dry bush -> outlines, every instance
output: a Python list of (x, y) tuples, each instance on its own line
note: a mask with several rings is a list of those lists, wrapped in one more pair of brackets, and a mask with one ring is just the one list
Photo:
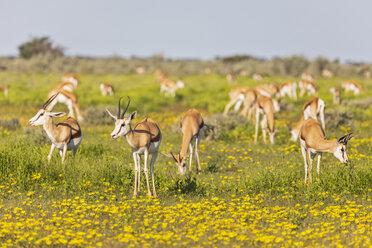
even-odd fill
[(8, 130), (15, 130), (21, 127), (20, 123), (18, 119), (19, 118), (14, 118), (10, 119), (0, 119), (0, 127), (1, 127)]
[[(93, 125), (109, 125), (113, 124), (113, 120), (106, 111), (106, 107), (95, 107), (89, 106), (84, 112), (84, 116), (83, 114), (84, 120), (85, 122), (90, 124)], [(117, 108), (113, 107), (108, 107), (109, 111), (115, 115), (117, 112)]]
[(335, 129), (339, 127), (340, 126), (349, 127), (353, 127), (355, 123), (352, 113), (350, 111), (344, 110), (331, 109), (327, 109), (325, 113), (325, 123), (326, 129)]
[(362, 99), (344, 100), (342, 101), (342, 105), (350, 107), (352, 107), (364, 109), (368, 109), (372, 104), (372, 98), (370, 97), (368, 98)]

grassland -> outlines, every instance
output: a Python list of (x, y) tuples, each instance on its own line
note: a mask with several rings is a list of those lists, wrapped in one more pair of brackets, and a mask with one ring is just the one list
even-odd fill
[[(371, 247), (372, 199), (372, 132), (369, 128), (372, 124), (372, 80), (357, 80), (366, 89), (361, 96), (345, 95), (341, 106), (334, 106), (328, 89), (341, 83), (342, 79), (317, 80), (319, 95), (326, 103), (326, 134), (329, 139), (335, 139), (351, 131), (358, 135), (348, 143), (349, 167), (342, 165), (330, 154), (323, 156), (320, 177), (313, 170), (313, 183), (311, 187), (304, 185), (303, 160), (299, 150), (299, 143), (292, 143), (286, 125), (297, 121), (301, 113), (301, 107), (308, 97), (294, 101), (286, 98), (281, 101), (282, 111), (276, 115), (276, 145), (265, 145), (260, 138), (256, 146), (253, 142), (253, 123), (232, 115), (220, 122), (214, 122), (228, 100), (227, 93), (231, 87), (222, 76), (212, 75), (183, 77), (186, 87), (178, 92), (174, 99), (160, 95), (159, 86), (152, 76), (127, 75), (123, 76), (105, 76), (79, 75), (82, 82), (76, 90), (81, 106), (85, 111), (85, 122), (81, 123), (83, 135), (83, 141), (73, 164), (69, 153), (67, 165), (62, 165), (59, 155), (55, 152), (51, 165), (46, 164), (51, 143), (41, 129), (28, 127), (28, 119), (34, 115), (46, 99), (47, 92), (60, 79), (61, 75), (42, 75), (8, 74), (2, 73), (0, 77), (2, 84), (11, 84), (9, 97), (0, 96), (0, 237), (1, 247), (68, 246), (140, 247), (173, 245), (182, 247), (313, 246), (338, 246)], [(130, 148), (125, 139), (112, 140), (109, 135), (114, 128), (112, 120), (104, 112), (105, 107), (116, 109), (118, 97), (128, 95), (133, 99), (128, 112), (138, 110), (137, 121), (147, 116), (152, 118), (160, 125), (163, 135), (161, 151), (180, 151), (181, 137), (178, 128), (179, 119), (188, 108), (195, 107), (201, 111), (207, 123), (214, 123), (219, 134), (216, 138), (202, 141), (201, 150), (202, 174), (192, 173), (183, 177), (176, 174), (176, 166), (167, 157), (159, 156), (154, 168), (158, 199), (147, 198), (144, 180), (138, 199), (132, 199), (133, 185), (133, 162)], [(104, 97), (99, 94), (99, 82), (108, 82), (114, 85), (116, 92), (115, 97)], [(239, 85), (256, 85), (249, 78), (238, 78)], [(286, 82), (287, 78), (264, 79), (265, 81)], [(63, 105), (57, 105), (55, 111), (68, 111)]]

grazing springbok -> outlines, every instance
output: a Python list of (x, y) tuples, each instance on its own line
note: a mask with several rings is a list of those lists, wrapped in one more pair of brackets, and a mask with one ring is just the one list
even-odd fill
[(280, 85), (279, 92), (280, 90), (280, 95), (281, 97), (285, 97), (287, 94), (289, 98), (296, 99), (297, 99), (297, 91), (296, 93), (297, 87), (297, 83), (295, 82), (287, 82)]
[(66, 155), (67, 151), (72, 150), (73, 152), (73, 156), (74, 158), (78, 148), (81, 143), (82, 139), (82, 134), (81, 129), (77, 121), (73, 117), (68, 117), (62, 121), (57, 124), (55, 124), (52, 117), (60, 117), (66, 114), (62, 112), (52, 112), (47, 109), (48, 105), (58, 96), (54, 95), (45, 102), (42, 107), (34, 117), (29, 120), (30, 125), (33, 126), (43, 125), (43, 127), (52, 143), (51, 149), (47, 159), (49, 164), (51, 159), (53, 152), (55, 148), (59, 149), (60, 154), (62, 158), (62, 163), (65, 163), (66, 159)]
[(346, 94), (348, 92), (351, 91), (356, 95), (360, 94), (362, 91), (362, 86), (353, 80), (349, 80), (342, 83), (342, 87), (344, 90)]
[(262, 75), (258, 73), (254, 73), (252, 76), (252, 79), (256, 81), (260, 81), (264, 79), (263, 78)]
[(150, 170), (152, 179), (153, 195), (156, 199), (157, 196), (155, 188), (154, 169), (154, 165), (159, 152), (159, 148), (162, 136), (159, 127), (154, 121), (149, 118), (144, 119), (135, 125), (134, 129), (132, 129), (131, 124), (132, 120), (136, 117), (136, 111), (132, 112), (130, 116), (126, 119), (124, 116), (130, 104), (130, 99), (128, 96), (128, 103), (124, 111), (121, 114), (120, 105), (121, 97), (119, 100), (117, 116), (113, 115), (110, 111), (106, 109), (109, 114), (115, 121), (115, 128), (111, 134), (111, 136), (114, 140), (124, 135), (131, 148), (134, 161), (135, 183), (133, 197), (135, 197), (140, 190), (140, 171), (141, 167), (140, 162), (140, 156), (144, 154), (144, 171), (146, 178), (147, 187), (149, 196), (151, 196), (147, 166), (149, 155), (152, 155), (150, 163)]
[(141, 75), (145, 73), (146, 71), (146, 70), (143, 66), (139, 66), (135, 68), (135, 73), (139, 75)]
[(312, 74), (305, 72), (306, 73), (302, 73), (301, 78), (303, 80), (307, 81), (314, 82), (314, 76)]
[[(176, 162), (179, 170), (178, 171), (179, 174), (184, 175), (186, 171), (187, 163), (187, 159), (189, 156), (189, 172), (191, 172), (192, 162), (192, 158), (194, 150), (193, 143), (195, 140), (195, 150), (196, 158), (197, 172), (200, 173), (201, 171), (201, 167), (199, 153), (199, 148), (200, 142), (202, 138), (202, 129), (205, 125), (202, 117), (199, 111), (195, 109), (189, 109), (185, 114), (181, 120), (180, 125), (182, 133), (182, 146), (181, 151), (177, 154), (169, 153), (171, 154), (161, 153), (166, 156), (173, 158)], [(190, 153), (188, 153), (188, 149), (190, 149)]]
[(318, 115), (320, 120), (323, 130), (325, 130), (325, 122), (324, 117), (325, 103), (322, 99), (315, 97), (306, 102), (303, 106), (302, 114), (300, 119), (296, 126), (292, 129), (291, 130), (291, 137), (292, 141), (296, 141), (299, 135), (300, 131), (301, 128), (306, 119), (312, 118), (317, 119)]
[(184, 88), (184, 83), (180, 80), (177, 81), (177, 83), (173, 83), (175, 82), (167, 78), (165, 78), (165, 79), (161, 81), (160, 88), (160, 92), (166, 94), (164, 95), (169, 95), (173, 97), (175, 97), (176, 91), (179, 89)]
[(307, 91), (308, 93), (308, 95), (316, 95), (317, 91), (317, 87), (316, 86), (313, 82), (306, 80), (301, 80), (299, 83), (300, 93), (300, 97), (302, 97), (304, 96)]
[(100, 89), (103, 96), (107, 96), (108, 95), (112, 96), (114, 93), (114, 87), (110, 84), (105, 83), (101, 83), (100, 85)]
[(226, 76), (226, 78), (228, 82), (228, 83), (233, 84), (237, 83), (237, 81), (235, 75), (231, 73), (228, 73)]
[(4, 87), (2, 87), (0, 88), (0, 92), (4, 92), (4, 95), (7, 96), (8, 96), (8, 94), (10, 86), (8, 85)]
[(257, 95), (256, 108), (256, 116), (255, 135), (254, 140), (255, 144), (257, 143), (259, 119), (260, 119), (260, 115), (262, 115), (261, 126), (263, 136), (263, 140), (266, 145), (266, 132), (268, 132), (271, 145), (272, 144), (274, 144), (274, 138), (276, 131), (275, 132), (274, 113), (275, 112), (274, 107), (273, 100), (269, 97), (259, 94)]
[(324, 131), (318, 121), (312, 118), (310, 118), (303, 123), (300, 132), (300, 138), (301, 152), (304, 159), (305, 169), (305, 185), (308, 177), (309, 181), (309, 186), (312, 181), (311, 173), (313, 160), (318, 153), (317, 169), (317, 173), (320, 174), (320, 162), (323, 151), (324, 152), (332, 153), (341, 163), (348, 164), (348, 158), (346, 152), (346, 147), (347, 143), (352, 137), (350, 133), (340, 138), (336, 141), (332, 140), (326, 140)]
[(339, 106), (340, 102), (340, 89), (336, 87), (331, 87), (333, 88), (329, 88), (331, 89), (329, 90), (332, 95), (333, 95), (333, 102), (334, 104), (338, 104)]
[(74, 110), (75, 110), (78, 122), (79, 121), (80, 122), (84, 120), (81, 109), (76, 96), (75, 94), (71, 92), (64, 89), (62, 89), (56, 92), (52, 90), (48, 95), (48, 97), (55, 96), (48, 106), (48, 109), (51, 111), (58, 102), (62, 103), (66, 105), (69, 111), (68, 116), (73, 117), (74, 117)]
[(271, 98), (275, 97), (279, 97), (280, 95), (279, 87), (276, 84), (272, 83), (267, 83), (263, 84), (256, 85), (254, 89), (260, 93), (260, 94)]
[(371, 78), (371, 72), (369, 71), (364, 71), (363, 74), (364, 78), (369, 79)]
[(254, 90), (249, 87), (240, 86), (233, 89), (229, 92), (229, 96), (230, 100), (228, 104), (226, 106), (223, 114), (226, 115), (230, 108), (235, 104), (234, 111), (237, 112), (240, 108), (241, 104), (244, 103), (244, 108), (240, 113), (241, 115), (250, 117), (250, 114), (253, 108), (257, 98), (257, 94), (255, 90)]
[(330, 78), (334, 76), (333, 72), (327, 69), (323, 69), (321, 73), (322, 75), (322, 77), (326, 78)]

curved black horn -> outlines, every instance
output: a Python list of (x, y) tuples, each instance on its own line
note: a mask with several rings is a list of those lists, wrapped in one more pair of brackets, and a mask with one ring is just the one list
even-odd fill
[(120, 106), (120, 102), (122, 98), (123, 97), (120, 97), (118, 105), (118, 113), (117, 118), (120, 119), (120, 113), (121, 111)]
[(122, 119), (124, 118), (124, 114), (125, 114), (130, 104), (130, 97), (128, 96), (127, 95), (128, 99), (128, 103), (126, 107), (121, 116), (121, 120)]
[(53, 95), (43, 104), (42, 108), (44, 109), (55, 99), (58, 94), (58, 93)]

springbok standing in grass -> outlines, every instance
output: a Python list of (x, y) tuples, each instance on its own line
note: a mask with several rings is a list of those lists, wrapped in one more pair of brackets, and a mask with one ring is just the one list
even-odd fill
[(229, 109), (235, 104), (234, 110), (236, 113), (239, 109), (242, 103), (244, 103), (244, 107), (241, 113), (243, 116), (247, 116), (249, 117), (257, 98), (257, 94), (255, 90), (254, 90), (249, 87), (240, 86), (233, 89), (229, 92), (230, 101), (229, 102), (226, 106), (223, 114), (226, 115)]
[[(195, 150), (196, 156), (197, 172), (199, 173), (201, 172), (201, 168), (199, 154), (199, 147), (202, 136), (202, 129), (205, 125), (202, 117), (199, 111), (195, 109), (189, 109), (186, 113), (181, 120), (180, 125), (182, 132), (182, 146), (181, 151), (177, 154), (173, 154), (172, 152), (169, 154), (161, 153), (168, 157), (172, 157), (176, 161), (180, 174), (183, 175), (185, 174), (187, 165), (187, 159), (190, 155), (189, 162), (189, 172), (191, 172), (192, 162), (192, 158), (194, 150), (192, 142), (195, 140)], [(190, 153), (188, 153), (188, 149), (190, 149)]]
[(177, 81), (177, 83), (173, 83), (175, 82), (167, 78), (163, 80), (162, 79), (160, 86), (160, 92), (166, 94), (164, 95), (169, 95), (173, 97), (175, 97), (176, 91), (179, 89), (184, 88), (184, 83), (180, 80)]
[(62, 78), (62, 82), (69, 82), (73, 84), (75, 88), (76, 88), (79, 83), (80, 85), (80, 80), (78, 78), (76, 74), (71, 73), (64, 75)]
[(256, 85), (254, 89), (260, 93), (260, 94), (271, 98), (275, 97), (279, 97), (280, 95), (279, 87), (276, 84), (272, 83), (264, 83), (266, 84), (262, 84)]
[(141, 75), (145, 73), (146, 71), (146, 70), (143, 66), (139, 66), (135, 68), (135, 70), (136, 74)]
[(340, 89), (336, 87), (331, 87), (333, 88), (329, 88), (331, 89), (329, 90), (332, 95), (333, 95), (333, 102), (334, 104), (338, 104), (339, 106), (340, 102)]
[(55, 148), (59, 149), (60, 154), (62, 158), (62, 163), (65, 163), (66, 159), (66, 155), (67, 151), (72, 150), (73, 152), (73, 156), (74, 158), (82, 139), (82, 135), (80, 127), (78, 123), (74, 118), (70, 117), (67, 118), (57, 124), (55, 124), (52, 117), (59, 117), (65, 115), (65, 113), (59, 112), (58, 113), (50, 112), (47, 108), (50, 103), (58, 96), (54, 95), (45, 102), (42, 107), (34, 117), (29, 120), (30, 125), (33, 126), (43, 125), (43, 127), (52, 143), (51, 149), (48, 158), (48, 163), (50, 163), (51, 157), (53, 152)]
[(81, 109), (76, 96), (75, 94), (71, 92), (64, 89), (62, 89), (56, 92), (54, 91), (53, 90), (49, 92), (48, 97), (55, 96), (48, 106), (49, 111), (50, 109), (51, 111), (58, 102), (62, 103), (66, 105), (69, 111), (69, 112), (68, 116), (73, 117), (74, 117), (74, 110), (75, 110), (77, 118), (80, 122), (84, 120), (83, 118)]
[(300, 119), (296, 126), (292, 129), (291, 130), (291, 137), (292, 141), (296, 141), (299, 135), (300, 131), (301, 128), (306, 119), (312, 118), (317, 119), (318, 115), (320, 120), (323, 130), (325, 130), (325, 122), (324, 117), (325, 103), (322, 99), (315, 97), (306, 102), (303, 106), (302, 114)]
[(279, 90), (280, 92), (280, 96), (283, 97), (287, 95), (291, 98), (293, 99), (297, 99), (297, 91), (296, 93), (297, 87), (297, 83), (295, 82), (286, 82), (281, 85)]
[(274, 113), (275, 111), (273, 101), (271, 98), (260, 94), (257, 95), (256, 108), (256, 116), (255, 135), (254, 140), (255, 144), (257, 143), (259, 119), (260, 119), (260, 115), (262, 115), (261, 126), (263, 136), (263, 140), (266, 145), (266, 132), (268, 132), (271, 145), (272, 144), (274, 144), (274, 138), (276, 131), (275, 132)]
[(9, 88), (11, 86), (8, 85), (4, 87), (2, 87), (0, 88), (0, 92), (4, 92), (4, 95), (7, 96), (8, 96)]
[(153, 191), (153, 195), (156, 199), (157, 196), (155, 188), (154, 169), (154, 164), (158, 155), (162, 136), (159, 127), (154, 121), (149, 118), (145, 118), (132, 129), (131, 124), (132, 120), (136, 117), (136, 111), (132, 112), (130, 116), (126, 119), (124, 116), (130, 104), (130, 99), (128, 96), (128, 103), (124, 111), (121, 114), (120, 103), (121, 98), (119, 99), (118, 112), (117, 116), (113, 115), (110, 111), (106, 109), (109, 114), (115, 121), (115, 128), (111, 134), (112, 139), (116, 139), (122, 136), (125, 136), (128, 143), (131, 146), (134, 163), (135, 179), (134, 192), (133, 196), (135, 197), (140, 190), (140, 156), (144, 154), (144, 171), (146, 178), (147, 187), (149, 196), (151, 196), (147, 166), (149, 155), (153, 155), (150, 162), (150, 168), (152, 180)]
[(301, 80), (299, 83), (300, 93), (300, 97), (302, 97), (304, 96), (307, 91), (308, 93), (308, 95), (316, 95), (317, 91), (317, 87), (316, 86), (313, 82), (306, 80)]
[(326, 78), (330, 78), (334, 76), (333, 72), (327, 69), (323, 69), (321, 73), (322, 75), (322, 77)]
[(364, 78), (369, 79), (371, 78), (371, 72), (367, 70), (368, 71), (364, 71), (363, 74)]
[(344, 89), (345, 93), (350, 92), (348, 91), (352, 91), (355, 95), (359, 95), (362, 91), (362, 86), (353, 80), (349, 80), (342, 83), (342, 88)]
[(350, 133), (340, 138), (336, 141), (326, 140), (324, 131), (318, 121), (312, 118), (310, 118), (304, 122), (301, 128), (300, 133), (300, 138), (301, 152), (304, 159), (305, 169), (305, 185), (308, 177), (309, 181), (309, 186), (312, 181), (311, 173), (313, 160), (318, 153), (317, 169), (317, 173), (320, 174), (320, 162), (323, 151), (324, 152), (332, 153), (340, 162), (345, 164), (348, 163), (348, 158), (346, 152), (346, 147), (347, 143), (352, 137)]
[(252, 76), (252, 79), (256, 81), (260, 81), (264, 79), (263, 78), (262, 75), (258, 73), (254, 73)]
[(114, 87), (110, 84), (105, 83), (101, 83), (100, 85), (100, 89), (103, 96), (107, 96), (108, 95), (112, 96), (114, 93)]
[(231, 73), (228, 73), (226, 76), (226, 78), (229, 84), (236, 84), (237, 82), (235, 75)]
[(314, 82), (314, 76), (311, 74), (307, 72), (303, 73), (302, 72), (301, 79), (307, 81)]

